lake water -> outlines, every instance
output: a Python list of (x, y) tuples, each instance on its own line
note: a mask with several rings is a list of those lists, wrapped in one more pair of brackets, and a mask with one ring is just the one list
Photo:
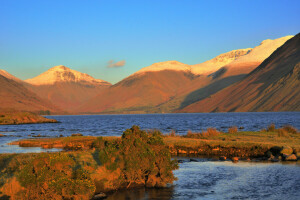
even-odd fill
[[(285, 199), (292, 200), (300, 199), (300, 161), (292, 163), (268, 163), (240, 162), (236, 163), (228, 162), (209, 161), (205, 159), (197, 158), (199, 162), (185, 162), (180, 164), (179, 170), (174, 171), (175, 175), (179, 179), (171, 187), (164, 189), (137, 189), (117, 192), (107, 198), (111, 200), (134, 199), (138, 200), (155, 199), (267, 199)], [(73, 116), (46, 116), (57, 120), (62, 123), (50, 124), (6, 125), (0, 127), (0, 133), (6, 135), (5, 137), (0, 137), (0, 153), (25, 152), (40, 152), (41, 148), (24, 148), (6, 145), (7, 142), (24, 138), (30, 138), (34, 135), (39, 135), (50, 137), (57, 137), (60, 135), (68, 136), (74, 133), (81, 133), (84, 135), (100, 136), (121, 135), (124, 130), (134, 125), (138, 125), (143, 129), (158, 129), (165, 133), (175, 130), (177, 134), (186, 134), (187, 130), (196, 131), (200, 131), (210, 127), (214, 127), (225, 132), (231, 126), (243, 127), (247, 131), (256, 131), (266, 127), (272, 123), (279, 127), (288, 124), (300, 129), (300, 112), (280, 112), (276, 113), (218, 113), (196, 114), (158, 114), (136, 115), (95, 115)]]
[(137, 189), (126, 191), (120, 191), (113, 194), (108, 197), (107, 200), (122, 200), (133, 199), (137, 200), (156, 199), (170, 200), (173, 199), (177, 200), (186, 199), (192, 200), (199, 199), (209, 200), (224, 199), (249, 199), (284, 200), (300, 200), (300, 163), (269, 163), (241, 162), (235, 163), (229, 162), (198, 160), (201, 162), (188, 162), (180, 164), (180, 169), (173, 172), (178, 179), (173, 185), (174, 186), (164, 189)]
[(83, 135), (100, 136), (120, 136), (124, 130), (128, 129), (133, 125), (138, 125), (143, 129), (158, 129), (165, 133), (175, 130), (177, 134), (186, 134), (188, 130), (198, 132), (206, 129), (209, 127), (214, 127), (222, 131), (227, 131), (228, 128), (232, 126), (243, 127), (245, 131), (256, 131), (266, 127), (272, 123), (274, 123), (278, 127), (289, 124), (300, 130), (300, 112), (266, 112), (257, 113), (202, 113), (180, 114), (151, 114), (129, 115), (83, 115), (61, 116), (46, 116), (49, 118), (56, 119), (62, 123), (36, 124), (12, 125), (0, 125), (0, 134), (7, 135), (7, 137), (0, 137), (0, 153), (21, 152), (30, 152), (43, 151), (39, 148), (21, 148), (14, 146), (9, 146), (5, 144), (15, 140), (26, 138), (30, 138), (35, 135), (39, 135), (49, 137), (69, 136), (73, 133), (82, 133)]

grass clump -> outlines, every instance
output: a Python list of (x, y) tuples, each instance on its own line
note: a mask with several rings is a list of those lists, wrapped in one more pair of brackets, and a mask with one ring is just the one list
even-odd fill
[(238, 132), (238, 128), (235, 126), (228, 128), (228, 133), (233, 134)]
[(268, 126), (267, 131), (270, 132), (275, 132), (276, 131), (275, 124), (272, 124)]
[(294, 127), (290, 125), (285, 125), (282, 129), (289, 133), (294, 134), (298, 134), (299, 133), (297, 129)]
[(218, 129), (212, 128), (207, 128), (207, 131), (197, 132), (193, 132), (189, 130), (186, 135), (184, 135), (181, 137), (190, 138), (200, 139), (214, 137), (219, 135), (220, 134), (222, 133), (217, 130)]
[(287, 131), (283, 128), (279, 129), (277, 129), (278, 137), (289, 137), (290, 136), (288, 131)]

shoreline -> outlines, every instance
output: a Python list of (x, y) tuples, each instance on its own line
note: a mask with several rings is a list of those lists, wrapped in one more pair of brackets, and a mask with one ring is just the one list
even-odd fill
[[(180, 156), (189, 158), (203, 156), (209, 158), (214, 158), (219, 157), (220, 160), (229, 159), (240, 160), (259, 160), (263, 161), (267, 160), (275, 162), (289, 160), (300, 160), (300, 134), (290, 134), (289, 136), (279, 137), (276, 132), (263, 132), (247, 132), (225, 133), (221, 133), (216, 136), (209, 136), (205, 138), (189, 138), (185, 136), (172, 135), (174, 136), (167, 135), (163, 136), (163, 141), (169, 150), (172, 157)], [(55, 148), (64, 151), (78, 151), (93, 150), (96, 148), (92, 145), (98, 138), (94, 136), (71, 136), (67, 137), (47, 138), (36, 138), (24, 139), (11, 142), (9, 145), (17, 145), (20, 147), (40, 147), (45, 150)], [(107, 141), (117, 141), (122, 138), (118, 136), (100, 137)]]

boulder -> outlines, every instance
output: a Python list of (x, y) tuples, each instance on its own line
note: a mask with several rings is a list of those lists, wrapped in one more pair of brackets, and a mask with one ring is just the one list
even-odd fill
[(198, 160), (192, 158), (191, 157), (190, 162), (198, 162)]
[(96, 200), (101, 200), (107, 198), (107, 195), (104, 193), (100, 193), (96, 195), (91, 199)]
[(282, 154), (289, 154), (287, 155), (293, 154), (293, 150), (294, 151), (291, 147), (285, 146), (284, 146), (280, 152)]
[(225, 161), (227, 159), (226, 156), (220, 156), (219, 160), (221, 161)]
[(4, 137), (6, 135), (0, 134), (0, 137)]
[(239, 160), (239, 158), (237, 157), (232, 157), (232, 161), (234, 162), (238, 162)]
[(297, 158), (295, 154), (289, 154), (291, 155), (287, 155), (285, 158), (285, 161), (297, 161)]
[(278, 146), (275, 146), (271, 147), (269, 151), (273, 154), (272, 155), (276, 156), (279, 155), (280, 155), (280, 153), (282, 149), (283, 148)]
[(271, 151), (270, 150), (266, 152), (265, 155), (267, 158), (271, 158), (273, 155)]
[(277, 162), (281, 161), (277, 158), (275, 157), (270, 160), (273, 162)]

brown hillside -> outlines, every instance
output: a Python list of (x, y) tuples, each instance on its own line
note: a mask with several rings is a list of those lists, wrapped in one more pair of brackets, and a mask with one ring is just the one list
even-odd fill
[(48, 110), (52, 112), (59, 112), (61, 111), (50, 103), (41, 99), (35, 94), (27, 89), (21, 84), (13, 80), (7, 78), (1, 75), (0, 76), (0, 109), (11, 109), (27, 111), (38, 112), (42, 110)]
[[(160, 104), (170, 100), (181, 93), (190, 88), (198, 87), (197, 82), (200, 78), (186, 71), (164, 70), (163, 71), (149, 72), (133, 75), (127, 78), (105, 90), (82, 106), (78, 111), (83, 112), (114, 112), (123, 113), (125, 112), (130, 113), (135, 112), (140, 113), (153, 112), (153, 108)], [(204, 82), (209, 80), (203, 79)]]
[(110, 86), (108, 85), (100, 86), (88, 85), (72, 82), (57, 82), (57, 83), (50, 85), (34, 85), (26, 84), (27, 87), (34, 92), (40, 97), (48, 100), (63, 110), (65, 110), (69, 112), (73, 112), (75, 108), (76, 108), (85, 102), (99, 93), (104, 89)]
[(241, 81), (209, 97), (188, 106), (179, 111), (181, 112), (229, 112), (236, 111), (234, 112), (257, 111), (296, 111), (300, 110), (300, 34), (298, 34), (279, 48), (257, 68)]

